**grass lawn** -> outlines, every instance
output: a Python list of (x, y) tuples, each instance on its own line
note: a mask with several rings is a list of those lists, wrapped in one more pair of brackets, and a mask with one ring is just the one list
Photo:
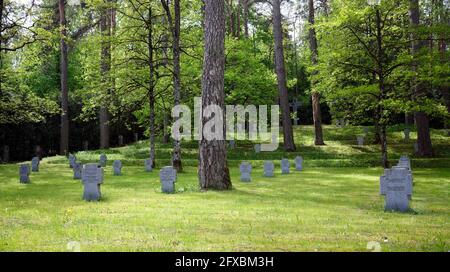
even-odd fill
[[(229, 160), (234, 190), (227, 192), (199, 192), (196, 165), (196, 143), (185, 143), (183, 153), (185, 171), (179, 175), (175, 195), (161, 194), (157, 168), (153, 173), (144, 173), (143, 159), (147, 157), (147, 141), (126, 147), (102, 151), (81, 152), (76, 155), (82, 162), (95, 161), (100, 153), (105, 152), (109, 159), (104, 183), (102, 187), (103, 199), (97, 203), (88, 203), (81, 200), (82, 190), (81, 182), (72, 179), (72, 172), (65, 157), (44, 158), (39, 172), (31, 175), (31, 185), (19, 185), (17, 164), (0, 165), (0, 251), (67, 251), (67, 244), (72, 241), (80, 242), (82, 251), (366, 251), (368, 242), (379, 242), (383, 251), (450, 251), (450, 138), (444, 136), (444, 131), (433, 131), (433, 142), (437, 152), (435, 158), (423, 159), (413, 158), (414, 192), (410, 214), (383, 212), (384, 199), (379, 196), (379, 177), (383, 171), (377, 166), (379, 160), (378, 145), (369, 145), (361, 148), (356, 146), (356, 134), (362, 132), (361, 128), (352, 127), (339, 129), (330, 126), (325, 128), (327, 147), (312, 147), (312, 127), (296, 128), (296, 141), (300, 147), (298, 153), (286, 154), (281, 151), (254, 155), (251, 144), (237, 142), (237, 149), (229, 152)], [(411, 155), (413, 142), (404, 142), (401, 138), (401, 128), (391, 128), (389, 139), (391, 143), (390, 154), (393, 161), (403, 154)], [(278, 160), (285, 156), (293, 159), (299, 153), (305, 158), (305, 171), (281, 176)], [(238, 165), (243, 160), (249, 160), (255, 166), (252, 183), (239, 183)], [(273, 178), (264, 178), (262, 174), (262, 162), (267, 159), (277, 160), (277, 175)], [(170, 145), (158, 145), (157, 167), (167, 165), (170, 157)], [(111, 165), (113, 159), (123, 159), (123, 177), (113, 177)]]

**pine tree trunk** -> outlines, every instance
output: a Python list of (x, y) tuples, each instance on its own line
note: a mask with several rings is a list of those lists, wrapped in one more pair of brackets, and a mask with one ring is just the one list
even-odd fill
[(68, 88), (68, 49), (66, 41), (66, 36), (67, 32), (66, 30), (65, 5), (65, 0), (59, 0), (59, 10), (60, 26), (61, 30), (60, 35), (60, 77), (61, 99), (61, 117), (60, 140), (60, 155), (66, 155), (69, 151), (69, 127)]
[[(101, 73), (102, 91), (105, 96), (109, 96), (111, 91), (111, 81), (110, 77), (111, 67), (111, 40), (110, 42), (111, 34), (111, 16), (110, 12), (108, 8), (102, 8), (101, 14), (100, 25), (100, 29), (102, 37), (101, 46), (101, 58), (100, 63)], [(100, 148), (105, 149), (110, 147), (110, 114), (104, 98), (100, 107), (99, 117), (100, 129)]]
[[(433, 151), (429, 127), (429, 119), (426, 113), (422, 112), (415, 112), (415, 121), (417, 129), (418, 137), (417, 141), (418, 145), (418, 156), (433, 156)], [(417, 28), (420, 23), (420, 15), (419, 0), (410, 0), (410, 23), (413, 28)], [(423, 84), (415, 78), (413, 81), (413, 96), (415, 100), (426, 95), (425, 93)], [(415, 57), (424, 46), (424, 43), (421, 41), (416, 41), (416, 35), (412, 34), (411, 37), (412, 38), (411, 51), (414, 59)], [(417, 73), (419, 64), (415, 61), (412, 68), (413, 72)]]
[[(315, 145), (319, 146), (321, 145), (325, 145), (323, 138), (322, 121), (322, 117), (320, 103), (320, 94), (315, 90), (315, 84), (314, 80), (311, 81), (313, 91), (312, 94), (312, 102), (313, 116), (315, 137), (314, 139)], [(311, 53), (311, 61), (313, 66), (316, 66), (318, 62), (318, 47), (316, 33), (314, 27), (315, 21), (315, 17), (314, 0), (308, 0), (309, 12), (308, 20), (310, 25), (309, 36), (310, 47)], [(313, 78), (317, 74), (316, 70), (312, 72)]]
[(149, 4), (149, 15), (147, 25), (148, 25), (147, 42), (148, 49), (149, 81), (149, 102), (150, 114), (149, 118), (150, 124), (150, 158), (152, 162), (152, 168), (155, 168), (156, 163), (155, 160), (155, 140), (156, 136), (155, 125), (155, 95), (154, 91), (155, 85), (154, 79), (155, 75), (154, 56), (153, 32), (152, 8)]
[(249, 28), (248, 24), (249, 10), (249, 1), (251, 0), (243, 0), (243, 16), (244, 32), (244, 36), (247, 40), (249, 37)]
[(272, 0), (273, 14), (273, 30), (274, 34), (275, 56), (275, 62), (279, 93), (280, 101), (280, 106), (282, 115), (282, 119), (284, 139), (284, 147), (285, 151), (295, 151), (296, 149), (294, 142), (293, 131), (292, 124), (290, 116), (290, 111), (288, 94), (286, 78), (286, 72), (284, 58), (283, 38), (282, 27), (281, 20), (282, 22), (281, 13), (280, 0)]
[[(224, 80), (225, 58), (225, 10), (224, 1), (210, 0), (205, 0), (205, 6), (204, 55), (202, 85), (202, 105), (203, 109), (212, 104), (220, 107), (224, 111)], [(226, 142), (223, 140), (216, 140), (208, 141), (204, 138), (200, 141), (199, 150), (199, 181), (201, 189), (206, 190), (210, 189), (223, 190), (228, 190), (232, 188), (231, 180), (227, 163), (227, 155)], [(202, 119), (203, 126), (208, 121), (207, 117)]]

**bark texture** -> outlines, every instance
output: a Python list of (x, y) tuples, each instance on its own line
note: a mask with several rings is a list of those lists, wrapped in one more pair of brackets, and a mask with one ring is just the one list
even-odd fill
[(60, 155), (66, 155), (69, 151), (69, 125), (68, 92), (68, 49), (66, 41), (67, 33), (66, 27), (65, 6), (65, 0), (59, 0), (59, 10), (60, 36), (60, 78), (61, 100), (61, 117), (60, 140)]

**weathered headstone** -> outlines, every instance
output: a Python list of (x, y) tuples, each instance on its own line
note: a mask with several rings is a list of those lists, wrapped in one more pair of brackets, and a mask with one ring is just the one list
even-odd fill
[(29, 174), (30, 176), (30, 165), (28, 164), (21, 164), (19, 168), (20, 182), (21, 183), (25, 184), (30, 183)]
[(240, 180), (243, 182), (251, 182), (252, 180), (251, 178), (252, 166), (250, 163), (244, 162), (245, 163), (241, 163), (240, 168), (240, 175), (241, 173)]
[(385, 211), (396, 211), (405, 212), (409, 210), (409, 201), (412, 197), (412, 177), (409, 170), (405, 168), (395, 168), (385, 170), (384, 175), (380, 179), (380, 195), (385, 196)]
[(138, 142), (139, 140), (139, 134), (138, 133), (134, 133), (134, 142)]
[(410, 139), (410, 131), (411, 133), (410, 129), (406, 128), (404, 131), (404, 137), (406, 141), (409, 141)]
[(285, 174), (289, 174), (290, 172), (290, 163), (288, 159), (284, 159), (282, 160), (281, 161), (281, 173), (285, 175)]
[(123, 146), (124, 140), (123, 136), (121, 135), (119, 135), (118, 138), (118, 144), (119, 146)]
[(73, 168), (75, 161), (76, 163), (76, 158), (73, 154), (69, 154), (69, 164), (70, 168)]
[(113, 167), (114, 175), (116, 176), (118, 176), (122, 175), (121, 171), (122, 167), (122, 162), (119, 160), (115, 160), (113, 163)]
[(411, 170), (411, 162), (409, 158), (409, 157), (406, 156), (402, 156), (399, 160), (398, 166), (400, 167), (404, 167), (410, 170)]
[(81, 180), (82, 178), (82, 169), (83, 167), (81, 163), (75, 162), (73, 166), (73, 178), (77, 180)]
[(175, 193), (175, 188), (176, 176), (177, 174), (175, 169), (171, 166), (163, 167), (160, 171), (160, 175), (161, 189), (163, 193), (170, 194)]
[(268, 161), (264, 162), (264, 176), (267, 177), (273, 177), (274, 175), (274, 171), (275, 167), (273, 162), (271, 161)]
[(151, 159), (146, 159), (145, 162), (145, 171), (148, 172), (152, 172), (153, 170), (153, 164)]
[(39, 172), (39, 167), (40, 161), (39, 157), (33, 157), (31, 163), (32, 172)]
[(303, 158), (301, 156), (297, 156), (295, 160), (296, 170), (297, 171), (303, 171)]
[(91, 164), (87, 164), (83, 166), (82, 173), (82, 180), (84, 187), (83, 199), (87, 201), (99, 201), (101, 197), (101, 191), (100, 187), (103, 182), (104, 176), (104, 171), (99, 164), (93, 163)]
[(234, 140), (230, 140), (229, 143), (229, 148), (231, 149), (235, 149), (235, 141)]
[(357, 142), (358, 146), (364, 146), (364, 137), (362, 136), (358, 136), (357, 138)]
[(261, 152), (261, 144), (256, 144), (254, 147), (255, 153), (257, 153), (257, 154)]
[(107, 160), (107, 156), (105, 154), (101, 154), (99, 159), (100, 163), (101, 168), (102, 167), (106, 167)]
[(10, 151), (9, 147), (8, 145), (4, 145), (3, 148), (3, 154), (2, 158), (3, 162), (8, 163), (9, 161), (10, 155), (9, 157)]

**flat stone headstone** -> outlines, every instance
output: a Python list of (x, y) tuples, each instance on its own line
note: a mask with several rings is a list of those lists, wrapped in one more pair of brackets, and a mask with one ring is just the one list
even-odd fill
[(123, 146), (124, 142), (124, 137), (121, 135), (119, 135), (118, 138), (118, 144), (119, 146)]
[(99, 160), (101, 168), (102, 167), (106, 167), (107, 160), (107, 156), (105, 154), (101, 154)]
[(145, 171), (148, 172), (152, 172), (153, 170), (153, 164), (151, 159), (147, 159), (144, 161), (145, 165)]
[(364, 137), (362, 136), (358, 136), (357, 138), (357, 142), (358, 146), (364, 146)]
[(395, 211), (404, 212), (409, 211), (409, 200), (412, 199), (412, 176), (409, 170), (405, 168), (397, 168), (393, 167), (395, 168), (385, 170), (384, 175), (380, 179), (380, 195), (385, 196), (385, 211)]
[(251, 174), (252, 170), (252, 166), (250, 163), (244, 162), (245, 163), (241, 163), (240, 168), (240, 175), (241, 173), (240, 180), (243, 182), (250, 182), (252, 181)]
[(4, 145), (3, 148), (3, 154), (2, 158), (3, 162), (7, 163), (9, 162), (9, 158), (10, 150), (8, 145)]
[(39, 157), (33, 157), (31, 163), (32, 172), (39, 172), (39, 167), (40, 161)]
[(404, 139), (407, 141), (411, 140), (410, 139), (410, 133), (411, 133), (410, 129), (405, 129), (404, 132)]
[(19, 167), (20, 183), (26, 184), (30, 183), (30, 177), (29, 179), (30, 171), (30, 165), (28, 164), (21, 164)]
[(83, 199), (87, 201), (99, 201), (101, 197), (101, 189), (100, 187), (103, 182), (104, 178), (104, 172), (103, 168), (99, 165), (95, 163), (90, 163), (92, 164), (87, 164), (83, 166), (82, 173), (82, 182), (84, 186)]
[(73, 154), (69, 154), (69, 164), (70, 168), (73, 168), (74, 163), (76, 162), (76, 158)]
[(170, 194), (175, 193), (175, 185), (177, 172), (176, 171), (172, 166), (168, 166), (163, 168), (160, 170), (160, 175), (161, 189), (163, 193)]
[(295, 160), (296, 170), (297, 171), (303, 171), (303, 158), (301, 156), (297, 156)]
[(73, 166), (73, 178), (77, 180), (81, 180), (82, 178), (82, 173), (83, 165), (81, 163), (75, 162)]
[(113, 163), (113, 167), (114, 175), (116, 176), (118, 176), (122, 175), (121, 171), (122, 167), (122, 162), (119, 160), (115, 160)]
[(264, 176), (267, 177), (274, 177), (274, 173), (275, 167), (273, 162), (271, 161), (267, 161), (265, 162), (264, 163)]
[(261, 152), (261, 144), (256, 144), (254, 147), (255, 153), (257, 153), (257, 154)]
[(282, 160), (281, 161), (281, 172), (283, 175), (290, 174), (290, 163), (288, 159), (284, 159)]

